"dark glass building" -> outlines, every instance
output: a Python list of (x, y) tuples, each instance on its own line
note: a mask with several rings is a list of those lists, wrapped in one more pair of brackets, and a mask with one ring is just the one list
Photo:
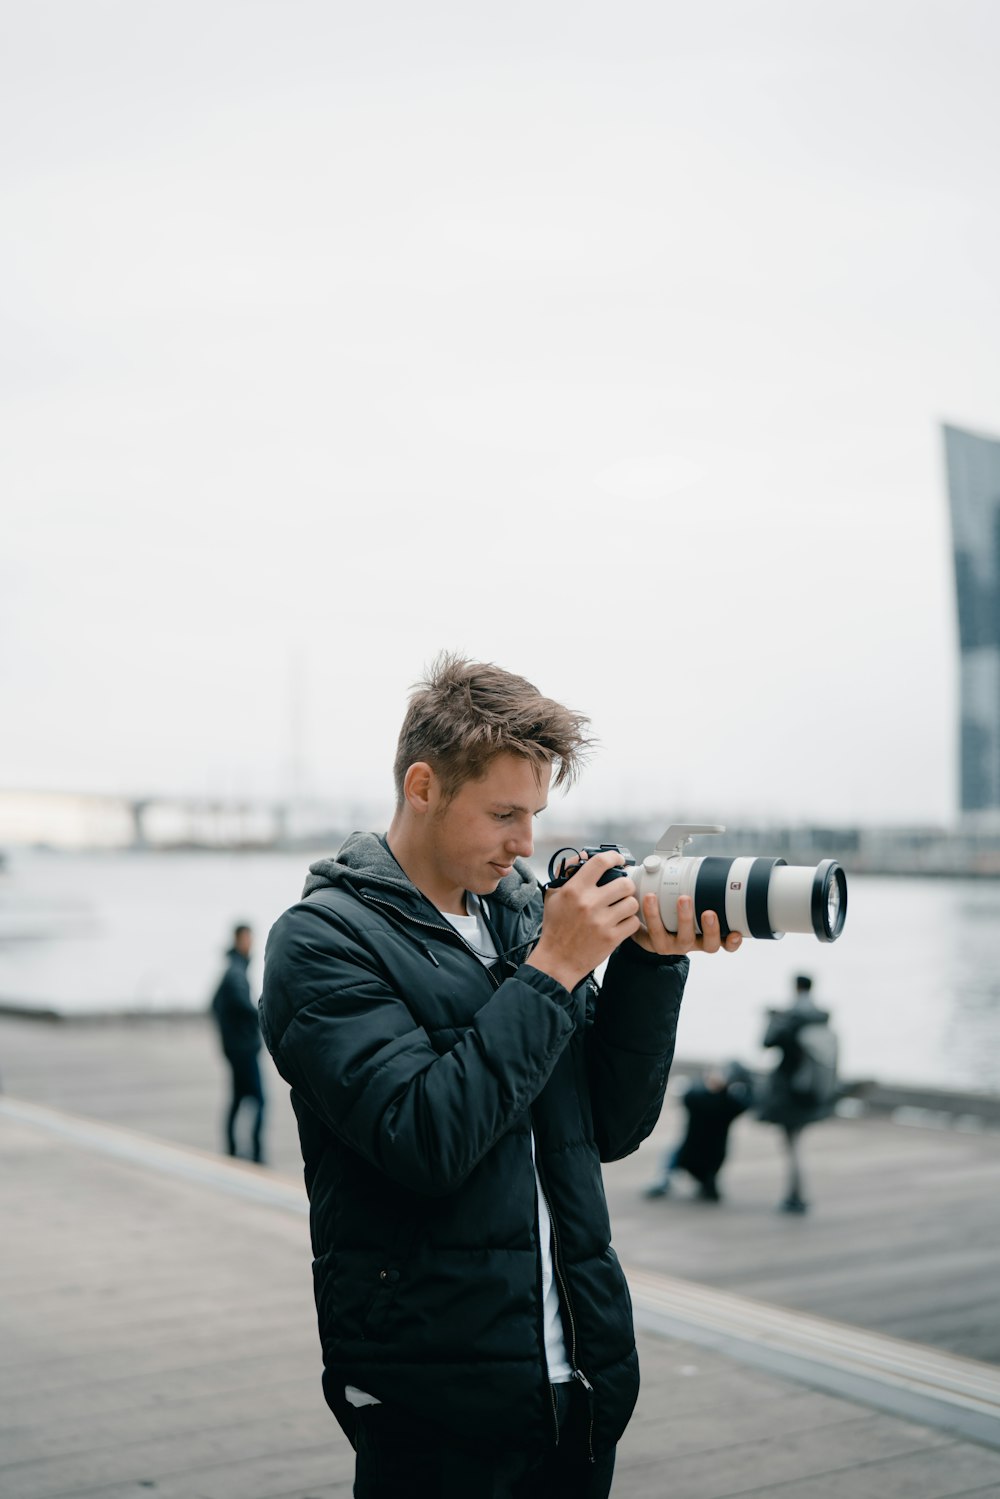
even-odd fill
[(961, 662), (960, 778), (962, 813), (1000, 809), (1000, 441), (945, 425), (944, 433), (955, 564)]

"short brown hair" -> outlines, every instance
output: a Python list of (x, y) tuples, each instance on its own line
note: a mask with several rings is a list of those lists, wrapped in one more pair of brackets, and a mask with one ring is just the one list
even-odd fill
[(436, 658), (427, 679), (415, 685), (399, 736), (393, 770), (398, 804), (402, 804), (404, 779), (410, 764), (427, 762), (441, 781), (446, 797), (452, 797), (466, 780), (483, 777), (493, 759), (504, 752), (519, 755), (538, 766), (555, 765), (554, 786), (573, 783), (593, 741), (587, 734), (589, 719), (540, 694), (534, 684), (491, 663), (474, 662), (445, 651)]

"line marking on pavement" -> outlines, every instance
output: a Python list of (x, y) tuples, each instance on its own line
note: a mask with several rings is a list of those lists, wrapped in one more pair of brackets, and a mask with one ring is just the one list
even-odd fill
[(70, 1144), (190, 1182), (213, 1187), (228, 1194), (291, 1212), (308, 1214), (309, 1206), (304, 1186), (275, 1176), (267, 1168), (240, 1160), (233, 1160), (191, 1147), (177, 1146), (135, 1131), (7, 1097), (0, 1097), (0, 1115), (31, 1125), (64, 1139)]
[(1000, 1370), (996, 1366), (879, 1333), (751, 1299), (627, 1264), (625, 1270), (633, 1297), (636, 1324), (643, 1330), (709, 1347), (742, 1362), (852, 1400), (1000, 1448)]
[[(709, 1347), (733, 1359), (890, 1413), (960, 1434), (1000, 1450), (1000, 1368), (922, 1345), (675, 1278), (649, 1269), (625, 1265), (637, 1325), (644, 1331)], [(74, 1146), (296, 1215), (309, 1214), (305, 1186), (276, 1176), (266, 1168), (161, 1141), (142, 1133), (7, 1097), (0, 1097), (0, 1115), (51, 1134)]]

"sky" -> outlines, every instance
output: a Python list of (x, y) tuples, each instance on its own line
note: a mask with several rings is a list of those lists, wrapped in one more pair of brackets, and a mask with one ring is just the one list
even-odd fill
[(1000, 435), (1000, 200), (995, 190), (1000, 101), (995, 75), (1000, 12), (989, 0), (735, 0), (471, 5), (287, 0), (7, 0), (0, 9), (0, 489), (4, 518), (0, 556), (0, 787), (274, 798), (294, 791), (349, 806), (388, 803), (394, 741), (409, 689), (441, 648), (501, 663), (592, 718), (600, 749), (566, 809), (583, 815), (941, 823), (956, 813), (957, 645), (941, 422)]

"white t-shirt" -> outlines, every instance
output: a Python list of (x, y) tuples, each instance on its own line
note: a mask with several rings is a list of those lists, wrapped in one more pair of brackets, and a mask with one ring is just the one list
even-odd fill
[[(532, 1131), (531, 1148), (535, 1178), (542, 1276), (542, 1300), (545, 1352), (549, 1381), (554, 1384), (572, 1380), (572, 1369), (567, 1356), (553, 1263), (551, 1217), (535, 1162), (535, 1139)], [(468, 914), (462, 915), (445, 912), (441, 913), (454, 927), (484, 965), (490, 967), (496, 961), (498, 954), (483, 913), (482, 903), (477, 896), (466, 894)], [(357, 1407), (380, 1403), (372, 1396), (352, 1386), (346, 1386), (345, 1392), (348, 1401)]]

